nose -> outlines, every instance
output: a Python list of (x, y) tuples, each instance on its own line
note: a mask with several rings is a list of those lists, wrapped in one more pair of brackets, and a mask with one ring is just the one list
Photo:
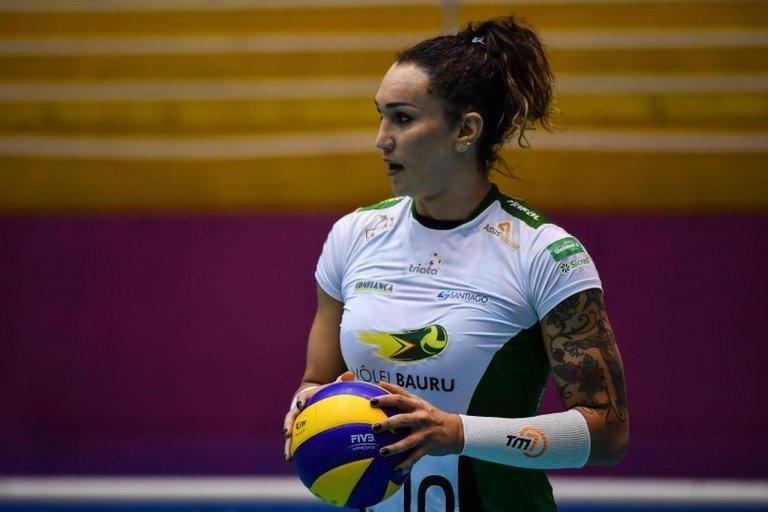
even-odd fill
[(388, 155), (393, 151), (394, 147), (394, 139), (389, 135), (385, 129), (383, 121), (380, 125), (378, 133), (375, 142), (376, 148), (380, 150), (383, 155)]

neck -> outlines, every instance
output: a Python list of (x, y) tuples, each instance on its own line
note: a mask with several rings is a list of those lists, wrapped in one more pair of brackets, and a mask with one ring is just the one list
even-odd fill
[(478, 172), (475, 179), (470, 180), (466, 183), (457, 184), (435, 196), (415, 198), (415, 207), (418, 214), (437, 220), (462, 220), (467, 218), (490, 190), (491, 185), (484, 176)]

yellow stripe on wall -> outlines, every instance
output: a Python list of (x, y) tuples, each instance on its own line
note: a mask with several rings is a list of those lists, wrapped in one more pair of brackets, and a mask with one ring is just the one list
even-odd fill
[(368, 52), (274, 53), (200, 55), (160, 55), (118, 56), (104, 55), (92, 56), (12, 57), (0, 56), (0, 67), (3, 79), (8, 81), (35, 80), (96, 80), (153, 79), (246, 78), (332, 76), (380, 76), (394, 63), (395, 51), (366, 51)]
[[(221, 9), (214, 1), (187, 8), (181, 1), (155, 9), (126, 1), (96, 5), (82, 0), (79, 12), (27, 10), (0, 5), (0, 212), (127, 211), (200, 211), (350, 209), (391, 195), (373, 146), (377, 118), (372, 102), (378, 80), (392, 62), (401, 39), (440, 31), (444, 12), (438, 2), (332, 6), (309, 2), (309, 7), (286, 7), (277, 0), (270, 7), (251, 1)], [(518, 3), (459, 1), (463, 21), (514, 13), (560, 43), (548, 46), (553, 67), (559, 77), (557, 103), (563, 113), (557, 124), (570, 129), (559, 136), (534, 137), (531, 152), (509, 153), (521, 162), (516, 173), (525, 180), (505, 182), (504, 188), (546, 209), (704, 211), (767, 209), (768, 185), (768, 61), (765, 57), (768, 2), (753, 0), (721, 1), (528, 1)], [(334, 34), (367, 41), (366, 51), (333, 39)], [(178, 48), (179, 39), (219, 38), (201, 41), (194, 51)], [(292, 39), (296, 33), (328, 40), (316, 46)], [(392, 33), (393, 41), (376, 39)]]
[[(4, 103), (0, 109), (0, 133), (13, 134), (112, 134), (116, 135), (189, 134), (208, 135), (289, 132), (323, 132), (333, 130), (369, 130), (373, 139), (379, 120), (371, 97), (331, 98), (290, 98), (200, 101), (29, 101)], [(644, 129), (682, 128), (725, 130), (768, 129), (768, 93), (658, 93), (604, 94), (560, 94), (555, 98), (561, 114), (554, 119), (557, 124), (569, 128), (590, 127), (599, 128), (616, 127)]]
[(0, 12), (0, 31), (4, 36), (31, 37), (89, 36), (131, 34), (225, 33), (229, 34), (299, 32), (333, 32), (356, 33), (380, 30), (388, 33), (421, 31), (434, 32), (442, 27), (442, 14), (439, 6), (411, 5), (393, 6), (334, 7), (330, 6), (291, 8), (258, 8), (235, 10), (189, 11), (89, 12)]
[[(29, 56), (0, 56), (2, 79), (8, 81), (103, 80), (152, 79), (163, 80), (256, 78), (285, 77), (355, 77), (380, 78), (396, 59), (397, 49), (388, 50), (352, 51), (236, 53), (189, 55), (119, 55)], [(553, 69), (559, 73), (768, 73), (768, 60), (762, 47), (746, 48), (603, 49), (549, 49), (548, 53)]]
[[(351, 7), (316, 6), (297, 8), (257, 7), (208, 11), (202, 10), (135, 11), (31, 12), (0, 12), (0, 33), (10, 36), (34, 37), (42, 35), (46, 37), (84, 35), (207, 33), (290, 32), (346, 32), (351, 33), (369, 31), (439, 31), (443, 24), (440, 5), (414, 5), (355, 6)], [(460, 7), (461, 21), (485, 19), (494, 16), (513, 14), (528, 21), (538, 29), (598, 26), (602, 28), (676, 26), (681, 27), (704, 26), (733, 27), (768, 25), (768, 9), (763, 1), (704, 1), (697, 2), (581, 2), (547, 3), (465, 4)]]
[[(383, 167), (376, 154), (346, 155), (341, 154), (296, 158), (273, 158), (217, 161), (130, 161), (22, 158), (4, 157), (0, 159), (0, 212), (5, 214), (74, 212), (253, 211), (347, 210), (392, 196)], [(768, 153), (677, 153), (550, 151), (531, 151), (506, 155), (520, 180), (496, 179), (507, 193), (524, 198), (543, 210), (618, 211), (768, 211)]]
[(764, 1), (757, 0), (735, 1), (704, 1), (666, 2), (647, 2), (607, 1), (591, 3), (584, 2), (564, 3), (549, 2), (516, 4), (512, 1), (504, 4), (465, 4), (460, 6), (460, 17), (462, 21), (479, 20), (512, 14), (526, 21), (539, 30), (552, 27), (564, 28), (593, 26), (602, 28), (643, 27), (661, 28), (670, 26), (681, 27), (726, 26), (748, 27), (768, 24), (768, 7)]

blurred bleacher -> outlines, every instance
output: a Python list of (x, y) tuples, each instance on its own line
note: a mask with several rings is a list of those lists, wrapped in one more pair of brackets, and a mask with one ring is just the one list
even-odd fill
[(552, 134), (534, 133), (531, 150), (506, 152), (519, 181), (501, 179), (502, 187), (545, 209), (584, 211), (761, 211), (768, 207), (768, 3), (764, 1), (562, 0), (499, 2), (276, 0), (0, 0), (0, 211), (11, 214), (82, 211), (189, 211), (338, 210), (372, 202), (391, 194), (373, 145), (377, 118), (372, 102), (379, 81), (400, 47), (467, 22), (511, 13), (528, 22), (544, 36), (558, 80), (559, 125), (565, 129)]

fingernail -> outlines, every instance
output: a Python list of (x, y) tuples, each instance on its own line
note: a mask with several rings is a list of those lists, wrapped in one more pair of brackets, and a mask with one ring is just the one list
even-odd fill
[(376, 433), (382, 431), (382, 425), (377, 423), (372, 425), (372, 431)]
[(385, 456), (389, 455), (390, 451), (390, 450), (386, 448), (381, 448), (379, 452), (381, 456)]
[(370, 400), (371, 405), (377, 405), (379, 402), (380, 401), (376, 398), (374, 398)]

